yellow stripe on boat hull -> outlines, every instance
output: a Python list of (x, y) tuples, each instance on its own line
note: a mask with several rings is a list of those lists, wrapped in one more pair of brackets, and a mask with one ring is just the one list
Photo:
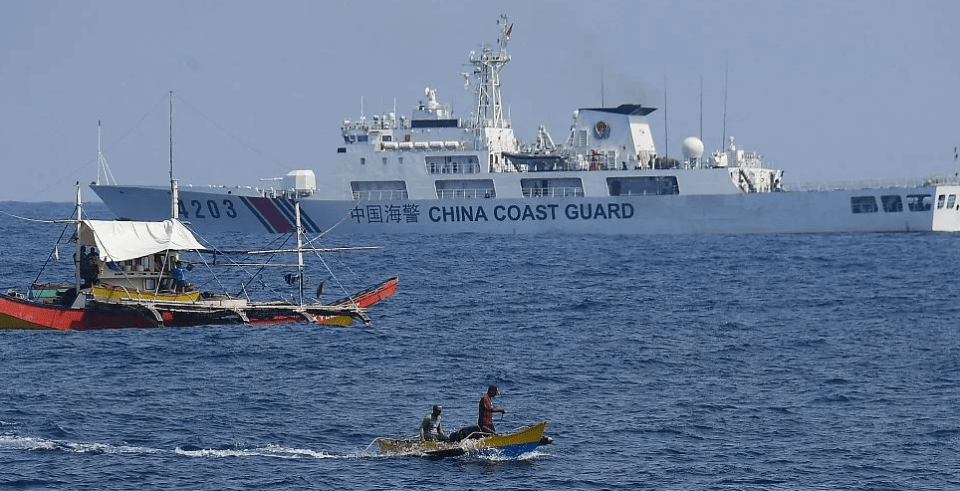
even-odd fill
[(93, 286), (93, 292), (95, 297), (99, 300), (120, 299), (143, 300), (149, 300), (167, 302), (194, 302), (201, 296), (199, 291), (179, 293), (162, 293), (144, 292), (134, 289), (130, 290), (119, 288), (113, 288), (101, 286)]
[(0, 313), (0, 329), (49, 329), (49, 327), (31, 322), (8, 315)]
[(322, 317), (318, 320), (318, 324), (327, 325), (334, 325), (344, 327), (351, 325), (353, 321), (353, 318), (348, 316), (332, 316), (330, 317)]

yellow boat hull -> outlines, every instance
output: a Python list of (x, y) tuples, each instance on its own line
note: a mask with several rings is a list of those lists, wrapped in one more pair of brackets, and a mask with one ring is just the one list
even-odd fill
[(169, 302), (196, 302), (200, 295), (200, 291), (172, 293), (162, 293), (144, 292), (139, 290), (100, 286), (96, 285), (92, 287), (93, 293), (96, 299), (102, 301), (108, 301), (112, 299), (148, 300), (152, 301)]
[(553, 441), (543, 435), (549, 422), (543, 421), (533, 425), (521, 428), (508, 433), (488, 435), (481, 438), (469, 438), (456, 442), (439, 442), (385, 438), (380, 438), (376, 440), (380, 448), (380, 452), (385, 454), (406, 455), (421, 455), (445, 457), (462, 455), (468, 453), (484, 453), (489, 452), (505, 457), (512, 458), (531, 451), (541, 444)]

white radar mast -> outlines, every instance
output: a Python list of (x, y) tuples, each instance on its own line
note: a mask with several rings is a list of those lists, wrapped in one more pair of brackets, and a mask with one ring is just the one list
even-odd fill
[(471, 52), (469, 62), (474, 67), (472, 73), (462, 73), (466, 80), (466, 87), (477, 94), (474, 127), (478, 129), (485, 127), (500, 128), (509, 128), (509, 123), (504, 119), (500, 88), (500, 71), (510, 61), (510, 57), (506, 52), (506, 47), (512, 33), (513, 24), (506, 14), (501, 14), (498, 23), (500, 27), (501, 34), (498, 40), (499, 49), (495, 52), (489, 45), (483, 44), (481, 53)]

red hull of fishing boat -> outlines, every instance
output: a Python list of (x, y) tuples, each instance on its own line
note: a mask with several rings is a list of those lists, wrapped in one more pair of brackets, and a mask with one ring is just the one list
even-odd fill
[[(263, 325), (310, 322), (320, 324), (348, 325), (353, 319), (350, 315), (331, 314), (330, 309), (305, 307), (303, 314), (286, 308), (272, 308), (265, 306), (243, 309), (245, 319), (233, 311), (219, 309), (186, 311), (178, 309), (166, 310), (160, 308), (151, 310), (138, 304), (125, 305), (94, 303), (86, 308), (72, 308), (34, 302), (8, 295), (0, 294), (0, 328), (30, 329), (82, 330), (156, 327), (166, 326), (181, 327), (204, 325), (243, 324)], [(331, 308), (354, 306), (364, 309), (395, 294), (399, 280), (395, 277), (376, 286), (333, 304)]]
[(68, 308), (59, 306), (45, 305), (27, 301), (5, 295), (0, 295), (0, 328), (39, 329), (76, 330), (105, 329), (139, 327), (155, 327), (157, 323), (134, 312), (106, 311)]

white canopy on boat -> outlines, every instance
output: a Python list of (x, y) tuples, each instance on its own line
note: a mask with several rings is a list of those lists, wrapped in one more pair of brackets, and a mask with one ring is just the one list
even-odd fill
[(79, 244), (97, 246), (100, 261), (122, 261), (134, 259), (169, 250), (188, 251), (205, 249), (179, 220), (165, 220), (160, 222), (117, 221), (109, 220), (82, 220)]

